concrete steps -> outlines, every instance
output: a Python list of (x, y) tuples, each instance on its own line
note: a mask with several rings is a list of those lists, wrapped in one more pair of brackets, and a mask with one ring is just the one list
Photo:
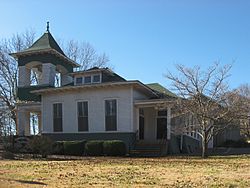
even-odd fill
[(162, 154), (162, 152), (161, 147), (163, 147), (159, 144), (142, 143), (136, 143), (134, 148), (131, 150), (130, 151), (130, 156), (141, 157), (154, 157), (161, 156)]

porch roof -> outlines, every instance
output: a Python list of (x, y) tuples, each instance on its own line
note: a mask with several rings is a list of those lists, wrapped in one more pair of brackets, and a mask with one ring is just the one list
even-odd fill
[(41, 102), (30, 102), (32, 101), (26, 102), (18, 101), (16, 104), (16, 109), (14, 109), (18, 111), (22, 110), (27, 111), (40, 112), (41, 110)]
[(138, 107), (150, 107), (163, 108), (169, 106), (171, 106), (175, 104), (176, 100), (175, 98), (165, 98), (161, 99), (154, 99), (140, 100), (136, 100), (134, 103), (135, 106)]

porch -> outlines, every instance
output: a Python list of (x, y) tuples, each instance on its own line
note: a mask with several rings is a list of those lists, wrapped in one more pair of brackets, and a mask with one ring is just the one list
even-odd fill
[[(41, 120), (41, 103), (39, 102), (24, 102), (20, 103), (17, 103), (16, 114), (17, 112), (17, 124), (16, 129), (18, 137), (19, 136), (30, 136), (32, 132), (32, 134), (40, 134), (41, 132), (42, 127)], [(32, 126), (32, 131), (31, 129)]]
[(174, 103), (165, 99), (159, 100), (160, 99), (151, 100), (145, 100), (135, 101), (134, 105), (135, 109), (135, 124), (136, 138), (134, 146), (132, 153), (139, 153), (143, 155), (151, 156), (160, 155), (166, 155), (168, 152), (168, 145), (171, 138), (171, 109)]

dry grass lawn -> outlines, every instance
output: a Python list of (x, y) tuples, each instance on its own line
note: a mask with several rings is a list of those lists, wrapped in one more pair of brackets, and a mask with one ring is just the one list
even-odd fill
[(60, 188), (65, 187), (150, 187), (250, 187), (250, 155), (243, 156), (213, 157), (204, 160), (196, 157), (177, 157), (155, 158), (118, 158), (100, 157), (94, 158), (87, 157), (80, 160), (63, 160), (59, 161), (47, 160), (0, 160), (0, 187), (56, 187)]

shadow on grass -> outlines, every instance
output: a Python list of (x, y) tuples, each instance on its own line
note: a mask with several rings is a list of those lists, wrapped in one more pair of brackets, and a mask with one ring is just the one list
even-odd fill
[(3, 180), (12, 182), (10, 181), (14, 182), (13, 181), (20, 183), (28, 184), (35, 185), (47, 185), (47, 184), (42, 182), (36, 181), (23, 180), (9, 179), (1, 179)]
[(42, 182), (35, 181), (21, 180), (12, 180), (20, 183), (28, 184), (39, 185), (48, 185)]

